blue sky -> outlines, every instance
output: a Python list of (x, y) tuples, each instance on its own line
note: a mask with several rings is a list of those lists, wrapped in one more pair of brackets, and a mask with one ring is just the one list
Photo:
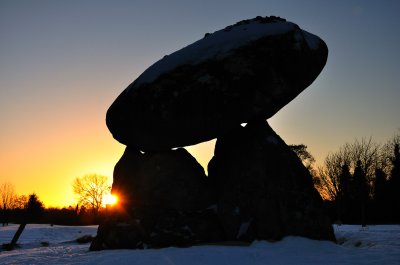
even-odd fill
[[(39, 184), (61, 182), (66, 186), (77, 176), (98, 171), (111, 177), (113, 166), (122, 154), (123, 146), (113, 140), (105, 125), (105, 111), (122, 90), (155, 61), (203, 37), (206, 32), (212, 32), (243, 19), (269, 15), (281, 16), (325, 40), (329, 48), (329, 57), (325, 69), (311, 86), (269, 120), (270, 124), (288, 144), (304, 143), (321, 164), (329, 151), (335, 151), (341, 145), (356, 138), (372, 136), (377, 142), (384, 142), (400, 130), (400, 88), (400, 28), (400, 1), (281, 1), (91, 1), (16, 1), (0, 0), (0, 121), (1, 125), (0, 144), (0, 162), (4, 170), (0, 175), (0, 183), (11, 178), (22, 193), (30, 189), (41, 191)], [(212, 152), (212, 144), (191, 148), (204, 165)], [(35, 182), (25, 181), (28, 174)]]

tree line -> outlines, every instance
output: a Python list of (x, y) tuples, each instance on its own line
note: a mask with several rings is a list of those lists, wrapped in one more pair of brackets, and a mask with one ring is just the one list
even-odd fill
[(309, 170), (313, 178), (315, 187), (320, 193), (326, 204), (330, 214), (332, 221), (340, 223), (359, 223), (365, 226), (368, 223), (400, 223), (400, 201), (399, 197), (400, 191), (400, 135), (396, 135), (384, 144), (379, 144), (371, 138), (356, 139), (351, 143), (346, 143), (339, 148), (336, 152), (329, 153), (325, 159), (322, 165), (316, 167), (314, 158), (307, 150), (307, 146), (303, 145), (292, 145), (291, 148), (297, 154), (304, 164)]
[[(316, 162), (304, 144), (290, 146), (310, 172), (313, 178), (314, 184), (324, 200), (332, 221), (340, 223), (359, 223), (365, 225), (369, 223), (400, 223), (400, 162), (400, 135), (396, 135), (384, 144), (377, 143), (371, 138), (366, 138), (342, 145), (337, 151), (328, 154), (321, 166), (315, 166)], [(76, 178), (72, 184), (72, 189), (77, 197), (78, 205), (61, 208), (45, 208), (36, 194), (16, 196), (14, 185), (7, 182), (0, 185), (0, 222), (5, 226), (8, 222), (21, 223), (26, 218), (29, 201), (33, 198), (38, 202), (40, 214), (34, 220), (39, 223), (74, 225), (98, 224), (107, 213), (104, 203), (105, 196), (110, 192), (111, 188), (107, 183), (107, 177), (95, 174), (89, 174), (82, 177)]]
[(4, 226), (10, 223), (20, 223), (28, 222), (43, 223), (65, 225), (80, 225), (99, 224), (107, 213), (107, 210), (104, 204), (104, 198), (109, 193), (111, 188), (107, 183), (107, 177), (96, 174), (89, 174), (81, 177), (77, 177), (72, 184), (73, 191), (77, 198), (77, 205), (68, 207), (58, 208), (53, 207), (45, 208), (44, 204), (35, 193), (28, 195), (16, 195), (14, 184), (7, 182), (0, 184), (0, 223)]

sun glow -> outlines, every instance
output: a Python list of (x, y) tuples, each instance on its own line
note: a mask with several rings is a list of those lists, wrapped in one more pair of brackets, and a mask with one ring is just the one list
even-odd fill
[(113, 206), (114, 205), (118, 202), (118, 198), (114, 195), (109, 194), (105, 196), (104, 200), (104, 204), (107, 205)]

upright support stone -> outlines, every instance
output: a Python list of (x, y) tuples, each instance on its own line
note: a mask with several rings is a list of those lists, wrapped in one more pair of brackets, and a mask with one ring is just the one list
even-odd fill
[(314, 239), (335, 240), (331, 224), (324, 210), (321, 197), (314, 187), (310, 173), (295, 154), (269, 126), (265, 121), (249, 122), (245, 128), (240, 127), (217, 139), (215, 154), (208, 167), (209, 177), (215, 180), (218, 192), (218, 213), (228, 239), (233, 240), (241, 239), (250, 240), (259, 239), (278, 240), (285, 236), (291, 235), (302, 236)]
[(115, 167), (112, 191), (121, 198), (123, 216), (114, 216), (99, 226), (97, 236), (91, 246), (91, 250), (98, 250), (106, 248), (142, 248), (146, 246), (155, 248), (173, 246), (188, 246), (198, 243), (222, 241), (223, 237), (215, 210), (212, 206), (215, 202), (215, 192), (209, 184), (203, 168), (198, 163), (184, 148), (166, 151), (147, 153), (142, 153), (132, 148), (128, 147)]
[(208, 179), (202, 167), (190, 153), (186, 149), (180, 148), (174, 150), (142, 153), (131, 147), (127, 147), (122, 157), (115, 166), (112, 190), (121, 200), (128, 212), (131, 209), (151, 209), (156, 208), (162, 210), (168, 210), (172, 209), (181, 211), (194, 210), (200, 209), (207, 206), (213, 201), (212, 194), (208, 194)]

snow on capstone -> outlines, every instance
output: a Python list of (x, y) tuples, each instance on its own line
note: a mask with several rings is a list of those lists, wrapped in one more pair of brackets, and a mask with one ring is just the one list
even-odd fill
[(124, 144), (134, 146), (141, 151), (152, 151), (192, 145), (213, 139), (241, 124), (259, 118), (268, 119), (292, 100), (315, 80), (325, 65), (328, 53), (328, 47), (322, 39), (301, 29), (298, 25), (280, 18), (270, 16), (244, 20), (217, 31), (163, 58), (149, 67), (117, 97), (108, 110), (106, 116), (107, 126), (115, 139)]
[[(130, 89), (153, 81), (162, 74), (174, 69), (181, 65), (195, 65), (211, 59), (221, 59), (229, 55), (230, 52), (237, 48), (246, 44), (264, 37), (275, 35), (280, 35), (299, 28), (296, 24), (277, 19), (276, 21), (267, 23), (261, 23), (257, 20), (248, 20), (244, 23), (228, 27), (217, 31), (212, 34), (207, 34), (204, 38), (193, 43), (169, 55), (165, 56), (147, 69), (135, 80), (134, 85), (127, 88)], [(320, 39), (304, 31), (303, 32), (307, 42), (312, 49), (317, 49)]]

